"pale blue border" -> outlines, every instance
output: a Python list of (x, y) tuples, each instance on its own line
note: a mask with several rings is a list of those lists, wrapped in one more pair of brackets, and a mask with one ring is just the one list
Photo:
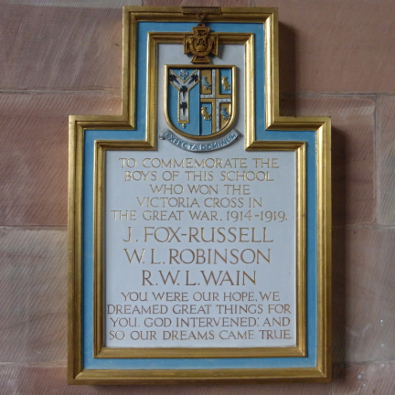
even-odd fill
[(138, 30), (137, 68), (138, 72), (136, 113), (137, 123), (136, 131), (107, 131), (89, 130), (85, 132), (84, 143), (83, 188), (83, 237), (82, 242), (83, 258), (83, 365), (84, 369), (207, 369), (315, 367), (317, 355), (317, 287), (316, 246), (317, 242), (316, 227), (316, 155), (315, 151), (316, 139), (315, 132), (285, 131), (265, 131), (264, 78), (264, 35), (263, 24), (210, 23), (213, 32), (236, 32), (255, 33), (255, 70), (260, 71), (255, 75), (256, 107), (256, 140), (299, 141), (306, 141), (307, 145), (307, 318), (307, 358), (237, 358), (215, 359), (93, 359), (93, 214), (94, 140), (142, 140), (145, 136), (146, 70), (147, 32), (184, 32), (193, 30), (194, 23), (166, 23), (140, 22)]

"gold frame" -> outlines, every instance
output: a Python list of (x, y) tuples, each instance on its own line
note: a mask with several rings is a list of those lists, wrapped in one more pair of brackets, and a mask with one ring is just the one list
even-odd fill
[(125, 151), (136, 151), (135, 142), (102, 141), (98, 140), (95, 143), (95, 172), (94, 183), (95, 187), (94, 220), (95, 225), (94, 250), (94, 347), (94, 358), (214, 358), (302, 357), (306, 356), (306, 286), (305, 282), (306, 270), (306, 253), (305, 249), (306, 243), (306, 226), (305, 222), (306, 202), (306, 171), (305, 167), (306, 161), (306, 142), (265, 142), (261, 146), (252, 148), (253, 151), (295, 151), (296, 177), (296, 221), (295, 232), (297, 236), (296, 245), (296, 284), (295, 288), (296, 294), (296, 345), (292, 347), (262, 347), (240, 348), (171, 348), (167, 347), (155, 348), (107, 348), (104, 344), (104, 316), (105, 264), (104, 253), (105, 237), (104, 233), (105, 195), (105, 176), (106, 162), (105, 155), (108, 150)]
[[(328, 381), (331, 376), (331, 201), (330, 138), (331, 122), (329, 117), (284, 117), (279, 115), (278, 66), (278, 18), (276, 9), (268, 8), (236, 8), (222, 7), (219, 15), (207, 15), (205, 22), (253, 22), (265, 24), (265, 50), (266, 124), (268, 130), (295, 130), (316, 132), (317, 206), (317, 293), (317, 359), (315, 367), (288, 368), (242, 369), (130, 370), (84, 370), (82, 362), (81, 313), (82, 297), (82, 190), (84, 134), (86, 129), (105, 130), (134, 130), (136, 123), (135, 105), (136, 101), (136, 50), (137, 23), (141, 21), (173, 21), (196, 22), (195, 15), (183, 15), (179, 7), (125, 7), (123, 17), (123, 43), (122, 114), (118, 116), (70, 116), (69, 127), (69, 243), (68, 366), (68, 383), (73, 384), (121, 384), (166, 383), (200, 381), (222, 382), (227, 381), (284, 381)], [(254, 128), (251, 120), (247, 120), (245, 141), (247, 150), (267, 150), (279, 143), (259, 141), (255, 141)], [(133, 142), (133, 150), (156, 150), (155, 128), (148, 128), (145, 139)], [(254, 99), (253, 94), (245, 99), (247, 103), (253, 103)], [(151, 94), (155, 88), (151, 85), (147, 88)], [(153, 68), (148, 63), (149, 71), (153, 74)]]

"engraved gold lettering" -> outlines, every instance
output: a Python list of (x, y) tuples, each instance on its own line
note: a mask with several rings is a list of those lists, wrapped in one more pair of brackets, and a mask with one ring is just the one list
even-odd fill
[(155, 285), (149, 280), (152, 275), (150, 271), (146, 270), (142, 270), (142, 284), (143, 286), (147, 284), (152, 285), (150, 286)]
[(177, 301), (184, 302), (189, 300), (187, 292), (153, 292), (152, 295), (153, 293), (154, 300), (162, 300), (168, 302), (172, 302)]
[(128, 250), (125, 247), (124, 249), (125, 253), (129, 261), (129, 263), (133, 263), (133, 259), (136, 258), (137, 262), (140, 264), (146, 250), (143, 248), (139, 253), (137, 249), (134, 249), (131, 255), (130, 255)]
[(229, 285), (233, 286), (238, 285), (246, 285), (247, 282), (256, 285), (256, 271), (253, 271), (251, 275), (244, 271), (240, 271), (238, 270), (234, 272), (225, 271), (221, 271), (217, 272), (210, 271), (206, 273), (207, 272), (201, 271), (201, 272), (205, 285), (214, 285), (216, 286)]
[(282, 330), (258, 330), (261, 335), (261, 339), (269, 339), (273, 340), (280, 339), (288, 339), (286, 340), (292, 339), (292, 334), (291, 336), (290, 330), (286, 330), (280, 329)]
[(133, 340), (157, 340), (156, 335), (156, 333), (157, 332), (149, 330), (151, 331), (132, 331), (130, 334), (130, 338)]
[(240, 339), (254, 339), (254, 332), (253, 330), (239, 331), (233, 331), (223, 330), (219, 332), (219, 338), (225, 340), (229, 340), (229, 339), (233, 340)]
[(182, 185), (178, 184), (163, 184), (159, 185), (155, 184), (155, 185), (150, 184), (150, 188), (153, 193), (164, 194), (181, 194), (184, 192), (184, 188)]
[(119, 158), (122, 164), (121, 163), (122, 168), (128, 167), (131, 168), (135, 167), (137, 165), (137, 161), (133, 158)]
[(113, 214), (112, 219), (115, 221), (120, 220), (118, 221), (125, 220), (135, 220), (137, 215), (136, 210), (123, 210), (125, 211), (119, 210), (111, 210), (109, 211)]
[(274, 312), (278, 314), (284, 314), (286, 313), (291, 314), (290, 307), (290, 305), (288, 304), (269, 304), (268, 306), (268, 310), (269, 314), (273, 313)]
[(184, 249), (180, 250), (175, 248), (170, 248), (169, 251), (168, 264), (187, 264), (185, 265), (193, 264), (201, 265), (202, 264), (236, 264), (240, 263), (249, 264), (259, 264), (263, 262), (271, 263), (271, 249), (267, 249), (266, 254), (259, 249), (254, 249), (248, 248), (243, 250), (235, 249), (226, 249), (221, 250), (213, 249)]
[(278, 162), (278, 158), (266, 158), (268, 159), (260, 158), (254, 158), (252, 159), (255, 163), (255, 167), (258, 168), (265, 168), (263, 167), (270, 168), (279, 168)]
[(250, 193), (250, 186), (248, 185), (238, 185), (228, 184), (224, 184), (224, 186), (226, 189), (226, 193), (232, 195), (249, 195)]
[(124, 242), (131, 242), (132, 240), (132, 227), (128, 227), (128, 237), (130, 238), (126, 239), (123, 239)]

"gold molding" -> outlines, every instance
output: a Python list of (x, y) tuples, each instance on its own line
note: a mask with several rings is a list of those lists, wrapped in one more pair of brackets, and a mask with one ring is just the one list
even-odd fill
[(306, 286), (305, 282), (306, 270), (306, 228), (305, 224), (306, 202), (306, 142), (266, 142), (262, 141), (249, 151), (294, 151), (296, 155), (295, 159), (296, 185), (296, 221), (295, 232), (297, 236), (296, 247), (296, 284), (295, 288), (296, 296), (296, 347), (267, 347), (245, 348), (171, 348), (166, 347), (156, 348), (109, 348), (104, 346), (104, 315), (105, 299), (104, 295), (105, 269), (104, 249), (105, 241), (104, 227), (105, 203), (105, 171), (106, 165), (105, 160), (106, 152), (112, 150), (119, 151), (124, 150), (133, 151), (140, 150), (139, 142), (102, 141), (98, 140), (95, 143), (95, 160), (94, 185), (96, 199), (94, 205), (94, 228), (95, 232), (94, 243), (94, 358), (215, 358), (302, 357), (306, 356)]
[[(317, 206), (317, 284), (318, 293), (317, 298), (317, 360), (316, 367), (309, 368), (263, 369), (216, 369), (176, 370), (172, 369), (156, 370), (84, 370), (82, 360), (82, 195), (84, 134), (86, 129), (105, 130), (133, 130), (136, 126), (136, 73), (137, 23), (143, 21), (177, 21), (196, 22), (195, 15), (183, 15), (178, 7), (124, 7), (123, 20), (123, 30), (122, 113), (118, 116), (69, 116), (69, 192), (68, 203), (69, 211), (68, 222), (69, 230), (68, 239), (69, 243), (68, 254), (69, 261), (68, 278), (69, 283), (68, 298), (68, 383), (73, 384), (148, 384), (194, 382), (207, 381), (213, 382), (268, 381), (311, 381), (320, 382), (330, 380), (332, 368), (331, 357), (331, 155), (331, 122), (329, 117), (284, 117), (279, 115), (278, 52), (278, 23), (277, 8), (261, 8), (221, 7), (221, 15), (206, 15), (205, 22), (236, 22), (265, 23), (265, 57), (266, 73), (265, 80), (266, 124), (268, 130), (310, 130), (316, 132)], [(246, 150), (269, 149), (270, 142), (255, 141), (253, 120), (246, 119), (246, 130), (253, 131), (246, 134)], [(154, 150), (156, 142), (155, 136), (148, 133), (143, 140), (132, 142), (136, 150)], [(254, 108), (254, 94), (245, 97), (247, 106)], [(253, 76), (253, 65), (246, 72)], [(253, 45), (249, 45), (249, 50), (253, 52)], [(298, 259), (303, 254), (298, 250)], [(305, 204), (298, 200), (298, 206)], [(131, 149), (124, 143), (126, 150)]]
[(142, 384), (147, 385), (170, 384), (185, 384), (198, 383), (210, 381), (210, 383), (235, 383), (246, 382), (250, 383), (269, 382), (302, 382), (306, 381), (317, 382), (327, 382), (328, 378), (325, 373), (317, 367), (311, 368), (293, 368), (277, 369), (273, 368), (261, 369), (194, 369), (176, 370), (172, 369), (158, 370), (112, 370), (108, 369), (102, 370), (82, 370), (77, 376), (73, 384), (98, 385), (98, 384), (109, 385), (119, 385)]

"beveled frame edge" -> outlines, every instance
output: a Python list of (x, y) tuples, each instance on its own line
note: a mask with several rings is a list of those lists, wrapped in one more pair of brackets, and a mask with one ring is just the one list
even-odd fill
[[(136, 23), (131, 22), (137, 13), (141, 13), (139, 20), (150, 20), (157, 19), (195, 21), (193, 16), (182, 15), (179, 7), (124, 7), (123, 16), (122, 114), (118, 116), (70, 116), (69, 120), (68, 235), (68, 361), (67, 377), (69, 384), (142, 384), (176, 383), (208, 380), (213, 382), (250, 380), (255, 381), (307, 381), (324, 382), (330, 380), (332, 374), (331, 303), (332, 275), (331, 252), (331, 121), (329, 117), (284, 117), (279, 115), (278, 32), (278, 16), (276, 8), (245, 7), (221, 7), (221, 12), (227, 14), (227, 20), (241, 21), (241, 15), (249, 21), (257, 20), (265, 23), (266, 107), (266, 122), (268, 130), (311, 130), (317, 133), (317, 231), (318, 255), (317, 259), (318, 279), (318, 315), (317, 366), (312, 368), (276, 369), (253, 370), (216, 370), (214, 378), (211, 371), (190, 370), (182, 371), (165, 370), (157, 371), (140, 371), (86, 370), (82, 369), (81, 309), (82, 297), (81, 292), (82, 280), (81, 276), (82, 192), (83, 145), (85, 129), (133, 130), (135, 125), (135, 66), (136, 58), (130, 52), (130, 38), (136, 39)], [(246, 149), (253, 149), (256, 143), (253, 135), (247, 137)], [(140, 142), (147, 150), (155, 149), (148, 139)], [(219, 16), (207, 15), (207, 22), (216, 20)]]
[(147, 385), (170, 384), (187, 384), (207, 382), (214, 383), (238, 383), (242, 382), (255, 383), (260, 383), (264, 380), (266, 383), (285, 382), (304, 382), (308, 381), (317, 382), (324, 382), (328, 381), (326, 375), (318, 368), (314, 368), (252, 369), (216, 369), (176, 370), (172, 369), (164, 370), (109, 370), (84, 370), (79, 373), (72, 384), (85, 385), (119, 385), (142, 384)]
[(223, 358), (306, 357), (306, 284), (305, 280), (306, 270), (305, 258), (306, 234), (305, 220), (306, 206), (306, 142), (262, 142), (250, 151), (295, 151), (296, 215), (295, 231), (298, 236), (296, 243), (295, 291), (297, 315), (296, 313), (296, 345), (292, 347), (265, 347), (233, 348), (218, 347), (202, 348), (163, 347), (159, 348), (107, 348), (104, 344), (104, 285), (105, 281), (104, 272), (104, 253), (105, 237), (104, 233), (105, 171), (105, 153), (110, 150), (122, 151), (126, 150), (137, 151), (141, 149), (141, 143), (133, 141), (122, 141), (96, 140), (94, 149), (95, 155), (95, 169), (94, 180), (96, 200), (94, 204), (94, 227), (95, 231), (94, 244), (94, 358), (200, 358)]

